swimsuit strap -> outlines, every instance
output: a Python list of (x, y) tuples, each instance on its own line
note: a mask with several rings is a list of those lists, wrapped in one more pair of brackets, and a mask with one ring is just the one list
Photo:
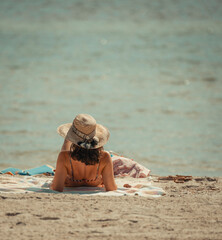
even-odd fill
[(99, 169), (100, 163), (100, 161), (99, 161), (97, 169), (97, 174), (95, 180), (98, 178)]
[(73, 166), (71, 160), (71, 153), (70, 155), (70, 162), (71, 166), (72, 178), (73, 182), (74, 180), (74, 175)]

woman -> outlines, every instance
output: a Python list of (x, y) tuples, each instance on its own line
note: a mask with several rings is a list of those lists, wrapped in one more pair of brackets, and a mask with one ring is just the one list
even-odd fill
[(57, 129), (59, 134), (66, 138), (61, 151), (58, 156), (55, 175), (51, 187), (51, 189), (62, 192), (64, 187), (64, 186), (71, 187), (85, 186), (100, 187), (104, 185), (106, 191), (112, 191), (117, 189), (114, 178), (112, 161), (110, 155), (103, 149), (103, 145), (108, 141), (109, 135), (108, 129), (101, 125), (96, 123), (96, 120), (92, 116), (85, 114), (78, 114), (71, 125), (71, 123), (62, 125)]

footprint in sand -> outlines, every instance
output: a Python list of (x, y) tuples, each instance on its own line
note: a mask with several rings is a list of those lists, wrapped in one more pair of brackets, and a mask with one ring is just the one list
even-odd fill
[(4, 215), (9, 216), (15, 216), (20, 214), (22, 213), (17, 212), (15, 213), (7, 213)]
[(22, 222), (17, 222), (16, 225), (26, 225), (26, 223)]
[(59, 220), (61, 218), (55, 217), (43, 217), (39, 219), (43, 220)]

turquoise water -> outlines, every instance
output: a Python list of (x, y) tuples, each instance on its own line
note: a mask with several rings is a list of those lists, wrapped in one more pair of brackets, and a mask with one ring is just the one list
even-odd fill
[(69, 1), (15, 1), (0, 1), (0, 94), (1, 98), (0, 117), (0, 168), (11, 166), (26, 168), (48, 163), (54, 166), (63, 140), (56, 132), (57, 126), (63, 123), (71, 122), (77, 113), (90, 113), (101, 123), (109, 128), (111, 136), (106, 148), (130, 157), (149, 168), (155, 174), (181, 174), (221, 176), (222, 170), (222, 55), (222, 1), (147, 1)]

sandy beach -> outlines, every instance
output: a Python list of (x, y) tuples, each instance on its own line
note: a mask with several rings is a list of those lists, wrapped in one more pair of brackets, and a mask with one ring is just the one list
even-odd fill
[[(45, 192), (9, 193), (2, 190), (11, 191), (6, 184), (0, 180), (0, 240), (19, 239), (25, 240), (38, 239), (50, 240), (87, 239), (93, 240), (108, 239), (123, 240), (140, 239), (192, 239), (197, 240), (222, 239), (222, 130), (222, 53), (222, 5), (220, 0), (207, 1), (179, 0), (158, 1), (144, 0), (81, 1), (77, 0), (55, 1), (43, 0), (39, 1), (12, 0), (0, 2), (0, 93), (1, 97), (0, 114), (0, 170), (10, 167), (27, 170), (46, 164), (56, 167), (56, 161), (64, 140), (55, 131), (61, 124), (70, 123), (77, 114), (86, 113), (95, 117), (97, 122), (107, 127), (111, 135), (105, 149), (115, 151), (120, 155), (134, 160), (154, 173), (152, 185), (164, 189), (166, 195), (159, 197), (87, 195)], [(168, 180), (158, 180), (158, 176), (177, 175), (175, 174), (198, 176), (189, 181), (178, 183)], [(21, 181), (20, 186), (25, 184)]]
[(222, 186), (222, 182), (221, 178), (195, 178), (191, 181), (183, 183), (177, 183), (170, 181), (162, 180), (158, 182), (157, 177), (153, 176), (154, 181), (153, 185), (161, 187), (165, 190), (167, 194), (159, 198), (148, 198), (137, 196), (132, 197), (128, 196), (116, 197), (94, 196), (83, 196), (68, 194), (36, 193), (18, 194), (0, 193), (1, 208), (0, 219), (1, 239), (7, 240), (12, 238), (19, 239), (137, 239), (222, 239), (222, 195), (221, 190)]

